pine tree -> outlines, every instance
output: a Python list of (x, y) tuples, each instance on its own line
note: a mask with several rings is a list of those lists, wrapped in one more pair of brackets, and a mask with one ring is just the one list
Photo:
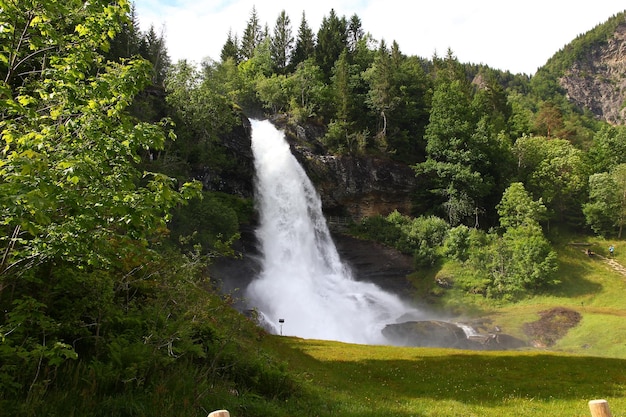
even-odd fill
[(348, 45), (350, 52), (354, 52), (359, 42), (364, 36), (364, 32), (362, 27), (362, 23), (358, 15), (354, 14), (350, 19), (347, 30), (347, 39)]
[(221, 62), (226, 62), (230, 58), (236, 63), (240, 62), (239, 46), (238, 45), (239, 43), (237, 35), (233, 35), (232, 30), (229, 30), (227, 36), (227, 40), (222, 48), (220, 56)]
[(418, 174), (428, 174), (431, 178), (431, 192), (440, 196), (442, 205), (447, 213), (450, 223), (456, 225), (476, 212), (479, 199), (484, 195), (486, 186), (480, 172), (476, 170), (476, 165), (483, 155), (480, 148), (474, 147), (473, 140), (476, 124), (471, 106), (471, 93), (467, 81), (460, 70), (461, 66), (449, 51), (448, 56), (444, 61), (437, 62), (437, 78), (432, 100), (432, 108), (429, 122), (425, 132), (427, 159), (416, 166)]
[(142, 56), (150, 61), (153, 67), (153, 72), (152, 83), (155, 85), (162, 85), (164, 81), (171, 62), (165, 44), (165, 38), (163, 32), (158, 35), (152, 25), (142, 39), (141, 54)]
[(294, 39), (292, 35), (291, 24), (289, 16), (286, 14), (285, 10), (282, 10), (276, 22), (274, 29), (274, 34), (271, 40), (271, 53), (272, 59), (276, 68), (279, 73), (284, 73), (290, 60), (292, 52)]
[(140, 53), (141, 32), (134, 4), (132, 4), (128, 16), (128, 20), (122, 23), (120, 31), (110, 42), (109, 50), (106, 55), (107, 59), (112, 60), (116, 60), (120, 58), (130, 58)]
[(309, 26), (306, 19), (305, 13), (303, 11), (301, 21), (298, 32), (295, 46), (291, 60), (291, 67), (294, 68), (300, 63), (311, 57), (313, 57), (315, 52), (315, 40), (313, 32)]
[(254, 54), (254, 50), (262, 42), (263, 34), (255, 6), (253, 6), (252, 12), (243, 35), (241, 43), (241, 57), (245, 60), (252, 58)]
[(347, 39), (347, 23), (345, 17), (339, 18), (332, 8), (328, 17), (324, 17), (317, 36), (316, 61), (318, 65), (324, 73), (327, 79), (330, 79), (332, 69), (336, 61), (339, 57), (342, 51), (348, 46)]

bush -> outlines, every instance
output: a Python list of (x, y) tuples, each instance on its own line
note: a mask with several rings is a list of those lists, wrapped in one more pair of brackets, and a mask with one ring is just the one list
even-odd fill
[(470, 240), (470, 229), (464, 225), (460, 225), (450, 229), (445, 237), (443, 245), (443, 251), (445, 255), (461, 262), (465, 262), (469, 258)]

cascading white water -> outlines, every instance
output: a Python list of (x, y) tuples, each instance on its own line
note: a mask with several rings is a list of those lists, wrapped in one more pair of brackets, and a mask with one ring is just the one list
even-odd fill
[(393, 323), (404, 314), (415, 311), (394, 295), (384, 291), (374, 284), (354, 280), (349, 269), (341, 260), (330, 235), (322, 210), (320, 198), (305, 172), (292, 154), (283, 134), (269, 122), (252, 120), (252, 144), (256, 173), (256, 202), (260, 217), (260, 225), (257, 231), (262, 253), (262, 272), (247, 288), (246, 297), (266, 320), (278, 327), (279, 319), (285, 320), (281, 327), (282, 334), (308, 338), (370, 344), (387, 343), (380, 332), (386, 324)]

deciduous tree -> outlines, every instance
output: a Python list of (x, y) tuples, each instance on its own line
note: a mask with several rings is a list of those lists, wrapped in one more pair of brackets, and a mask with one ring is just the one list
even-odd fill
[(581, 203), (584, 199), (588, 180), (588, 167), (584, 159), (582, 151), (576, 148), (568, 141), (561, 139), (548, 139), (544, 137), (523, 137), (518, 139), (513, 147), (513, 152), (518, 162), (518, 177), (524, 184), (527, 190), (536, 198), (541, 197), (548, 210), (561, 219), (568, 213), (574, 216), (581, 216)]
[(508, 187), (504, 193), (500, 202), (497, 206), (498, 213), (500, 217), (500, 225), (505, 228), (509, 228), (522, 226), (539, 225), (540, 221), (545, 219), (546, 213), (546, 209), (541, 199), (534, 201), (526, 191), (523, 184), (519, 182), (515, 182)]
[(626, 222), (626, 164), (619, 164), (609, 172), (599, 173), (591, 175), (589, 179), (589, 202), (583, 205), (583, 210), (588, 225), (599, 235), (606, 236), (615, 233), (616, 229), (618, 238), (621, 238), (624, 225)]
[[(0, 304), (4, 314), (0, 315), (1, 357), (0, 379), (14, 388), (27, 377), (31, 388), (52, 377), (57, 366), (75, 354), (70, 344), (81, 330), (63, 321), (63, 313), (53, 317), (53, 306), (46, 304), (56, 296), (55, 288), (70, 287), (71, 275), (61, 274), (58, 282), (58, 269), (67, 267), (87, 273), (99, 269), (137, 265), (154, 253), (151, 245), (165, 232), (172, 208), (199, 190), (196, 184), (181, 185), (165, 175), (141, 170), (138, 164), (154, 150), (163, 147), (166, 135), (162, 126), (136, 122), (125, 112), (135, 95), (150, 82), (152, 68), (148, 60), (136, 59), (121, 63), (105, 62), (102, 55), (128, 15), (129, 3), (124, 0), (113, 3), (105, 0), (27, 1), (3, 2), (0, 17), (0, 72), (3, 76), (0, 86), (0, 133), (2, 140), (0, 155), (0, 239), (3, 255), (0, 265)], [(95, 280), (93, 286), (111, 291), (115, 287)], [(74, 332), (71, 341), (62, 338), (69, 329)], [(113, 297), (109, 291), (101, 297)]]

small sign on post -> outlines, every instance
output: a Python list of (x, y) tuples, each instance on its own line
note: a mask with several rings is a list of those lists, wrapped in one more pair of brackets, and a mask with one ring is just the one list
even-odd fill
[(592, 417), (612, 417), (611, 414), (608, 403), (605, 399), (600, 399), (596, 400), (589, 401), (589, 406), (591, 413)]
[(281, 318), (280, 320), (279, 318), (280, 330), (280, 334), (282, 337), (282, 328), (285, 320)]

